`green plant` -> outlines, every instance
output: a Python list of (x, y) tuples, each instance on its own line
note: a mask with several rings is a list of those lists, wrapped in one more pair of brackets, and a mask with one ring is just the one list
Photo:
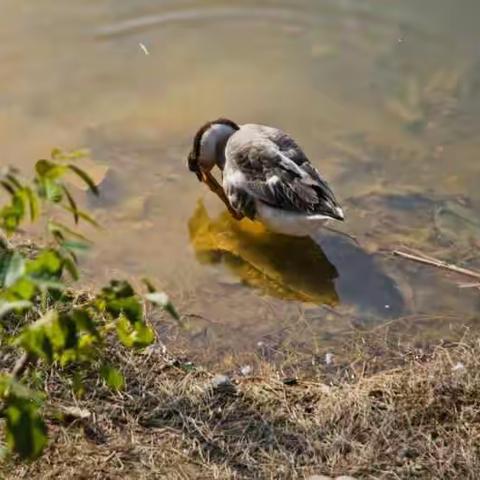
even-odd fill
[[(33, 180), (22, 179), (17, 170), (7, 169), (0, 173), (0, 184), (8, 195), (8, 200), (0, 210), (0, 231), (8, 237), (15, 233), (28, 218), (33, 222), (40, 220), (46, 225), (45, 247), (29, 255), (9, 246), (7, 241), (0, 242), (0, 342), (22, 352), (13, 370), (0, 376), (0, 416), (4, 419), (6, 436), (6, 452), (13, 451), (25, 459), (33, 459), (40, 455), (47, 441), (47, 427), (42, 415), (42, 396), (26, 386), (29, 380), (27, 373), (43, 364), (64, 367), (71, 364), (84, 368), (98, 365), (98, 373), (112, 389), (121, 389), (125, 383), (121, 372), (103, 359), (102, 352), (107, 339), (113, 338), (129, 348), (142, 348), (154, 342), (155, 333), (145, 319), (145, 302), (162, 307), (178, 320), (178, 314), (166, 295), (157, 291), (150, 281), (146, 281), (147, 293), (139, 295), (127, 281), (113, 280), (98, 292), (79, 302), (75, 301), (75, 296), (67, 282), (66, 273), (72, 282), (79, 279), (77, 254), (90, 247), (90, 241), (77, 230), (78, 223), (84, 222), (98, 226), (95, 220), (78, 206), (66, 183), (68, 174), (77, 175), (95, 195), (99, 194), (97, 187), (88, 174), (76, 164), (83, 156), (82, 152), (65, 153), (56, 148), (49, 159), (37, 160)], [(66, 213), (73, 219), (74, 225), (70, 227), (63, 219)]]

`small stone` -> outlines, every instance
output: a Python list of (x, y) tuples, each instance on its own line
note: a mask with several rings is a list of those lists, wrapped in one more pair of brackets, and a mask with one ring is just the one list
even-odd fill
[(247, 376), (251, 374), (253, 370), (251, 366), (250, 365), (246, 365), (242, 367), (241, 367), (240, 371), (243, 376)]
[(333, 353), (329, 352), (328, 351), (325, 355), (325, 364), (327, 365), (331, 365), (333, 363), (334, 357)]
[(313, 475), (309, 477), (307, 477), (307, 480), (333, 480), (332, 477), (321, 475)]
[(461, 371), (465, 369), (465, 365), (463, 363), (459, 362), (452, 367), (452, 371)]
[(234, 392), (235, 390), (235, 386), (227, 375), (218, 375), (213, 378), (213, 379), (211, 383), (214, 389), (221, 391), (227, 391)]
[(334, 479), (336, 480), (357, 480), (353, 477), (349, 476), (339, 476)]

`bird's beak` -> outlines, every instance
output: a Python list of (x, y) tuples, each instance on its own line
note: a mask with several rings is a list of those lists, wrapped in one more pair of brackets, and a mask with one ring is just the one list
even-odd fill
[(190, 171), (194, 173), (197, 177), (200, 182), (204, 182), (204, 177), (199, 167), (198, 163), (191, 154), (188, 157), (187, 161), (187, 165)]

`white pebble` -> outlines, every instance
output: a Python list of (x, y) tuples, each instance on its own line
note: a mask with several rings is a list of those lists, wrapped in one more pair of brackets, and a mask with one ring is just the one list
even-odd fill
[(465, 369), (465, 365), (463, 363), (459, 362), (457, 364), (452, 367), (452, 371), (460, 371)]
[(251, 374), (253, 370), (251, 366), (247, 365), (242, 367), (241, 367), (240, 371), (242, 375), (247, 376)]

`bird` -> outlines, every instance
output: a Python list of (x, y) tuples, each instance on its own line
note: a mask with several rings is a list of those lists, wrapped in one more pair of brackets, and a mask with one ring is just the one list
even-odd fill
[[(270, 231), (280, 234), (300, 237), (316, 235), (320, 228), (330, 220), (344, 221), (344, 213), (332, 190), (292, 137), (278, 128), (253, 123), (240, 125), (226, 118), (220, 118), (206, 123), (196, 132), (187, 163), (188, 168), (220, 198), (235, 219), (240, 220), (245, 217), (262, 222)], [(221, 186), (211, 172), (216, 165), (222, 172), (222, 184)]]

